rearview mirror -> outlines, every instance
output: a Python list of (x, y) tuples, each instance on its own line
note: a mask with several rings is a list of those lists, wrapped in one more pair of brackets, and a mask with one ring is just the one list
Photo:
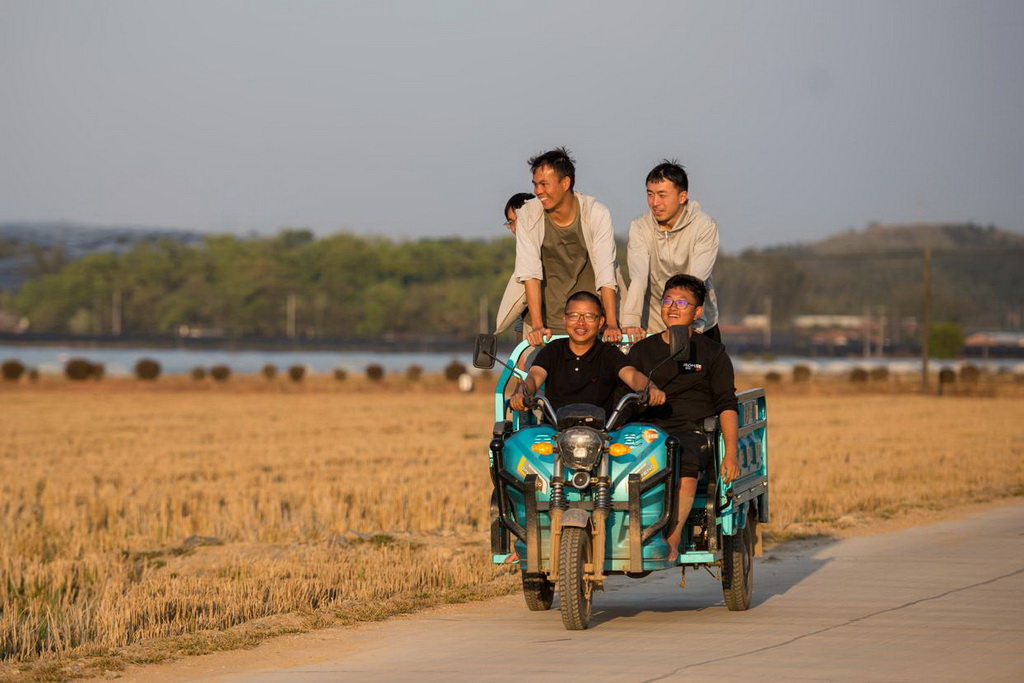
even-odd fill
[(689, 358), (690, 332), (690, 325), (674, 325), (669, 328), (669, 335), (670, 357), (675, 358), (680, 357)]
[(476, 339), (474, 351), (473, 366), (479, 369), (490, 369), (494, 367), (497, 342), (497, 337), (493, 334), (479, 334)]

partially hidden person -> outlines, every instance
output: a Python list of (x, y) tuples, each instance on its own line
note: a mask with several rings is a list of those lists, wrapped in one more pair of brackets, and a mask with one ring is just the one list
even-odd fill
[[(517, 342), (521, 341), (523, 334), (523, 323), (526, 313), (526, 302), (525, 289), (522, 284), (518, 283), (513, 275), (510, 277), (498, 309), (498, 317), (496, 323), (495, 334), (500, 334), (511, 326), (515, 330)], [(503, 213), (506, 220), (503, 224), (514, 236), (517, 230), (517, 212), (523, 205), (527, 201), (534, 198), (533, 194), (521, 192), (511, 196), (505, 205)]]

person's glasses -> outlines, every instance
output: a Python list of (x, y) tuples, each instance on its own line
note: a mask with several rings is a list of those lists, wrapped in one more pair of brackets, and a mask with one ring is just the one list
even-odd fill
[(686, 310), (689, 306), (694, 305), (686, 299), (682, 299), (674, 300), (670, 298), (664, 298), (661, 303), (663, 308), (670, 308), (674, 304), (681, 310)]
[(515, 220), (506, 220), (502, 225), (504, 228), (511, 229), (515, 226), (516, 222)]
[(596, 322), (600, 316), (599, 314), (589, 313), (570, 312), (565, 314), (566, 319), (571, 322), (578, 322), (581, 318), (588, 323)]

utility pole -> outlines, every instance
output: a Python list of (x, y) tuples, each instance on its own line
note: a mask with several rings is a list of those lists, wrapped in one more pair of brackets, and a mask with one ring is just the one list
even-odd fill
[(764, 298), (765, 316), (764, 345), (766, 350), (770, 350), (772, 342), (772, 299), (771, 295), (766, 295)]
[(870, 358), (871, 352), (871, 339), (872, 335), (871, 326), (871, 321), (870, 306), (866, 304), (864, 308), (863, 325), (863, 354), (864, 358)]
[(111, 332), (113, 336), (120, 336), (122, 332), (122, 295), (119, 287), (114, 287), (112, 294), (112, 309)]
[(886, 337), (887, 323), (886, 310), (886, 306), (880, 306), (879, 311), (879, 319), (880, 329), (877, 350), (877, 357), (884, 357), (884, 348)]
[(479, 305), (479, 333), (484, 334), (488, 333), (488, 313), (489, 303), (487, 295), (485, 294), (480, 296)]
[(930, 392), (929, 371), (929, 337), (931, 314), (931, 249), (927, 245), (924, 250), (923, 279), (923, 323), (921, 333), (922, 363), (922, 393), (926, 395)]
[(286, 336), (290, 339), (294, 339), (296, 335), (296, 296), (293, 292), (289, 292), (287, 300)]

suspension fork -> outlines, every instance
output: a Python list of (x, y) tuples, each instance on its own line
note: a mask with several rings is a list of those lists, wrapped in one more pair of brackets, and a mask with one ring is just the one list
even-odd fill
[(562, 519), (564, 512), (568, 507), (564, 489), (565, 485), (563, 466), (557, 456), (555, 460), (550, 484), (551, 488), (549, 511), (550, 517), (550, 542), (551, 546), (549, 555), (550, 563), (550, 576), (557, 578), (559, 570), (560, 540), (562, 531)]
[(606, 545), (607, 521), (612, 507), (610, 493), (609, 458), (608, 454), (602, 454), (598, 475), (595, 482), (595, 494), (593, 510), (593, 582), (600, 587), (605, 578), (603, 571), (605, 561)]

